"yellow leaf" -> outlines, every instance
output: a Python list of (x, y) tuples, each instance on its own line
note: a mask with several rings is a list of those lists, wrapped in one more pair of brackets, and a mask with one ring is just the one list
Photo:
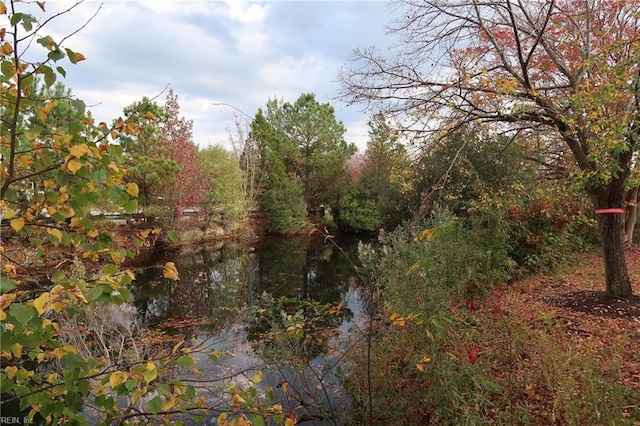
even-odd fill
[(21, 168), (27, 168), (31, 166), (35, 161), (33, 157), (30, 155), (23, 155), (18, 158), (18, 163)]
[(124, 257), (120, 252), (116, 251), (111, 251), (110, 254), (110, 256), (114, 263), (119, 264), (124, 260)]
[(237, 425), (240, 426), (251, 426), (251, 421), (245, 417), (240, 417), (242, 418), (237, 419)]
[(234, 394), (232, 398), (232, 405), (236, 408), (240, 407), (241, 405), (246, 403), (246, 400), (245, 400), (240, 396), (238, 394)]
[(131, 402), (135, 404), (139, 399), (142, 396), (147, 393), (148, 389), (145, 385), (144, 387), (137, 390), (136, 391), (132, 396), (131, 398)]
[(172, 399), (169, 399), (163, 404), (160, 411), (167, 411), (174, 407), (175, 403), (176, 402)]
[(146, 112), (148, 113), (145, 113), (144, 118), (145, 119), (151, 120), (155, 120), (156, 119), (154, 115), (150, 112)]
[(127, 373), (122, 371), (117, 371), (113, 373), (112, 373), (110, 377), (109, 378), (109, 383), (112, 389), (123, 383), (127, 381), (128, 377), (129, 377)]
[(132, 122), (127, 122), (125, 129), (124, 128), (125, 133), (133, 135), (137, 134), (139, 127), (136, 123)]
[(46, 306), (49, 300), (49, 297), (50, 293), (48, 292), (43, 292), (39, 297), (34, 300), (33, 301), (33, 305), (36, 310), (37, 310), (39, 315), (40, 315), (44, 314)]
[(53, 236), (54, 237), (59, 241), (63, 240), (62, 239), (62, 233), (59, 229), (53, 228), (48, 228), (47, 230), (48, 234)]
[(287, 418), (285, 422), (285, 426), (294, 426), (296, 424), (296, 420), (292, 418)]
[(143, 374), (144, 380), (148, 383), (152, 382), (153, 380), (157, 378), (157, 369), (155, 363), (150, 361), (145, 366), (145, 370)]
[(92, 238), (96, 238), (99, 234), (99, 231), (94, 229), (88, 232), (87, 235)]
[(283, 382), (282, 385), (282, 389), (284, 394), (287, 394), (288, 392), (289, 385), (288, 382)]
[(9, 347), (11, 348), (9, 348), (12, 354), (17, 358), (23, 357), (22, 356), (22, 351), (23, 347), (20, 343), (16, 343), (13, 345)]
[(8, 366), (5, 368), (5, 372), (8, 378), (11, 380), (14, 378), (18, 370), (18, 367), (14, 366)]
[(13, 302), (17, 296), (15, 293), (8, 293), (0, 296), (0, 310), (3, 310), (10, 306)]
[(139, 193), (139, 189), (136, 183), (131, 182), (127, 184), (126, 189), (125, 189), (128, 194), (134, 197), (138, 197)]
[(20, 217), (18, 218), (16, 218), (10, 221), (10, 225), (14, 230), (14, 231), (18, 232), (24, 227), (25, 223), (25, 222), (24, 218)]
[(80, 158), (84, 155), (90, 153), (90, 151), (89, 147), (86, 143), (82, 143), (84, 144), (73, 145), (69, 147), (69, 153), (74, 157), (79, 159)]
[(7, 8), (3, 1), (2, 3), (0, 0), (0, 14), (6, 14), (7, 12)]
[(12, 52), (13, 54), (13, 49), (11, 45), (7, 42), (6, 42), (0, 46), (0, 52), (5, 55), (10, 55)]
[(78, 62), (82, 61), (86, 59), (84, 55), (78, 52), (75, 52), (76, 61)]
[(68, 289), (67, 288), (67, 293), (70, 297), (73, 300), (78, 303), (80, 303), (87, 304), (88, 302), (79, 287), (75, 284), (73, 286)]
[(74, 159), (71, 159), (67, 164), (68, 169), (74, 174), (79, 170), (82, 168), (82, 163)]
[(64, 293), (64, 288), (61, 284), (56, 284), (50, 291), (51, 296), (51, 300), (54, 301), (62, 297)]
[(45, 2), (40, 1), (36, 1), (36, 4), (40, 7), (43, 12), (45, 11)]
[(18, 211), (13, 209), (7, 208), (3, 213), (4, 219), (8, 219), (6, 220), (12, 219), (17, 215)]
[(163, 276), (174, 281), (178, 281), (179, 279), (179, 275), (174, 262), (168, 262), (164, 265), (163, 272)]
[(221, 413), (217, 420), (217, 425), (220, 426), (224, 426), (227, 424), (228, 414), (226, 413)]
[(264, 372), (260, 371), (249, 379), (255, 383), (260, 383), (263, 379), (263, 373)]
[(68, 345), (58, 348), (57, 348), (52, 351), (56, 358), (60, 360), (63, 357), (67, 354), (71, 353), (76, 354), (77, 352), (76, 348), (72, 346)]
[(16, 271), (16, 266), (13, 264), (7, 262), (7, 263), (4, 264), (4, 269), (8, 276), (15, 276), (17, 272)]
[(112, 161), (112, 162), (109, 163), (108, 168), (112, 170), (117, 173), (121, 170), (120, 169), (116, 163)]

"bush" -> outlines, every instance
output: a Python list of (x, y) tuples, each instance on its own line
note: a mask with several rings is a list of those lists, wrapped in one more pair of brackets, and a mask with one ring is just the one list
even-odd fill
[(377, 207), (374, 201), (367, 197), (366, 193), (355, 190), (351, 190), (344, 195), (341, 199), (339, 205), (340, 216), (339, 217), (339, 225), (341, 229), (351, 232), (368, 232), (378, 230), (382, 224)]
[[(351, 365), (345, 378), (345, 386), (354, 399), (356, 417), (383, 424), (624, 424), (623, 414), (631, 398), (617, 382), (620, 372), (617, 365), (600, 367), (596, 355), (566, 356), (576, 351), (576, 344), (567, 339), (567, 331), (535, 326), (535, 319), (506, 303), (506, 288), (501, 286), (513, 272), (514, 263), (509, 258), (512, 248), (509, 243), (513, 225), (496, 209), (479, 210), (464, 221), (445, 209), (437, 208), (427, 223), (412, 223), (393, 233), (381, 235), (382, 246), (376, 250), (369, 246), (361, 247), (362, 277), (369, 285), (370, 294), (379, 296), (370, 334), (350, 354)], [(564, 243), (550, 241), (556, 251), (565, 253)], [(612, 349), (611, 359), (616, 359), (616, 349)]]
[(265, 195), (264, 204), (265, 211), (271, 222), (272, 229), (278, 233), (291, 233), (299, 231), (305, 225), (307, 209), (303, 196), (303, 187), (299, 180), (290, 179), (281, 181), (278, 185), (270, 189)]

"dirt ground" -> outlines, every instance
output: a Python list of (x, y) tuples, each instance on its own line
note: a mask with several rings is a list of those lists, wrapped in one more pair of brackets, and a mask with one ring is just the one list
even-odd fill
[(532, 318), (541, 313), (552, 314), (554, 324), (563, 327), (568, 336), (586, 351), (595, 349), (603, 355), (602, 362), (608, 362), (605, 354), (611, 345), (624, 345), (621, 358), (616, 361), (621, 363), (623, 373), (622, 384), (626, 387), (640, 391), (640, 246), (627, 246), (626, 253), (629, 273), (632, 281), (634, 296), (628, 299), (618, 299), (605, 296), (604, 266), (602, 257), (597, 253), (583, 253), (578, 255), (576, 262), (569, 267), (552, 274), (532, 276), (511, 286), (508, 291), (512, 293), (512, 297), (507, 298), (516, 310), (530, 314)]

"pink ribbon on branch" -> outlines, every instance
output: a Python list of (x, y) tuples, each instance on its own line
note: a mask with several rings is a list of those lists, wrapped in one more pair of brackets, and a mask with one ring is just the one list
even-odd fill
[(624, 209), (620, 208), (609, 208), (607, 209), (596, 209), (595, 212), (597, 214), (624, 214)]

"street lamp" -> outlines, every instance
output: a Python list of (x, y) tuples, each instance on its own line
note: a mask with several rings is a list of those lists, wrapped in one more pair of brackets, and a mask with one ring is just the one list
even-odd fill
[(224, 106), (229, 107), (233, 109), (246, 117), (250, 120), (253, 121), (253, 117), (243, 111), (235, 106), (231, 104), (223, 102), (215, 102), (211, 104), (215, 106)]

